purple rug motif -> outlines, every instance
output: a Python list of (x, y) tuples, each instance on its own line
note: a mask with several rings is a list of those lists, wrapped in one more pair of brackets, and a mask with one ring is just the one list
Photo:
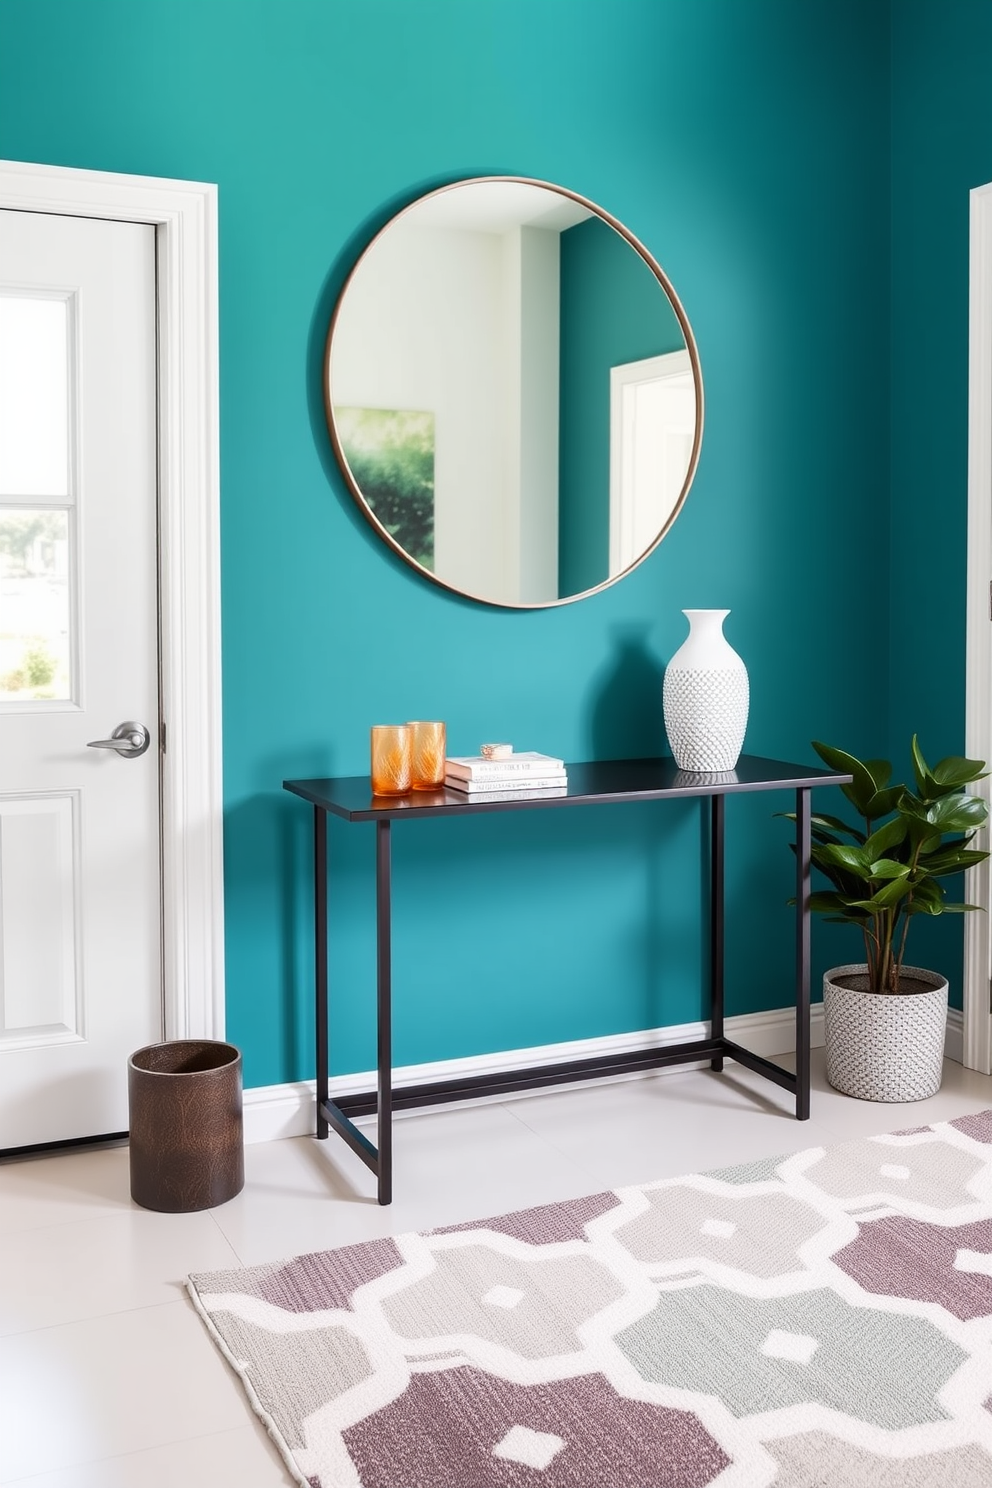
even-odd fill
[(863, 1488), (989, 1488), (992, 1483), (992, 1110), (961, 1119), (703, 1174), (680, 1177), (419, 1234), (406, 1234), (269, 1265), (189, 1277), (191, 1298), (300, 1484), (310, 1488)]

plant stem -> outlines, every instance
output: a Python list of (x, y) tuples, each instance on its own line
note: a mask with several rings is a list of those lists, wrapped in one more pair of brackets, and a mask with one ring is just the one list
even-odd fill
[[(909, 911), (913, 896), (911, 889), (905, 901), (896, 907), (896, 916), (903, 914), (903, 925), (895, 971), (893, 991), (898, 994), (910, 919)], [(922, 849), (922, 841), (917, 844), (913, 856), (910, 872), (910, 877), (917, 871), (919, 859)]]

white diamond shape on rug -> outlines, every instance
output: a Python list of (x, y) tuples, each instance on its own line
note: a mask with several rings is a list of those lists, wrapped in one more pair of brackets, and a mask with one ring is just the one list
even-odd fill
[(495, 1285), (480, 1299), (484, 1304), (509, 1309), (515, 1308), (526, 1295), (525, 1291), (503, 1285)]
[(700, 1227), (700, 1233), (710, 1237), (723, 1238), (731, 1238), (736, 1232), (737, 1226), (731, 1221), (714, 1218), (707, 1218)]
[(911, 1170), (904, 1165), (894, 1164), (882, 1164), (879, 1170), (882, 1176), (896, 1180), (908, 1180), (911, 1175)]
[(779, 1329), (772, 1329), (761, 1346), (760, 1352), (767, 1357), (779, 1358), (799, 1364), (809, 1364), (820, 1342), (809, 1335), (795, 1333)]
[(522, 1464), (536, 1470), (544, 1470), (565, 1445), (564, 1441), (554, 1434), (536, 1432), (529, 1428), (514, 1425), (494, 1448), (491, 1455)]
[(962, 1248), (957, 1251), (954, 1262), (954, 1270), (992, 1277), (992, 1254)]

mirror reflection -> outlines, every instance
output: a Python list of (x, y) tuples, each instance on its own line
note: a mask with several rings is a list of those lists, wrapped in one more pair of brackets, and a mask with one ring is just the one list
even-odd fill
[(664, 534), (685, 498), (698, 456), (703, 411), (698, 360), (686, 316), (661, 269), (622, 226), (588, 202), (562, 189), (511, 177), (457, 183), (420, 199), (387, 224), (358, 261), (339, 298), (328, 340), (326, 383), (329, 425), (338, 460), (365, 514), (395, 550), (443, 585), (484, 602), (520, 608), (562, 603), (613, 582), (647, 554)]

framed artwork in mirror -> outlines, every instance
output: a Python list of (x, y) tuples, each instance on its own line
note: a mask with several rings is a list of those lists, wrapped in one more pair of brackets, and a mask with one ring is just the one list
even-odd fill
[(435, 583), (483, 603), (515, 609), (562, 605), (612, 584), (646, 558), (671, 527), (687, 496), (698, 461), (703, 425), (703, 393), (698, 351), (685, 311), (659, 263), (622, 224), (594, 203), (565, 188), (520, 177), (486, 177), (452, 183), (419, 198), (394, 216), (365, 248), (343, 286), (331, 320), (325, 358), (325, 398), (331, 442), (349, 488), (370, 524), (395, 552)]

